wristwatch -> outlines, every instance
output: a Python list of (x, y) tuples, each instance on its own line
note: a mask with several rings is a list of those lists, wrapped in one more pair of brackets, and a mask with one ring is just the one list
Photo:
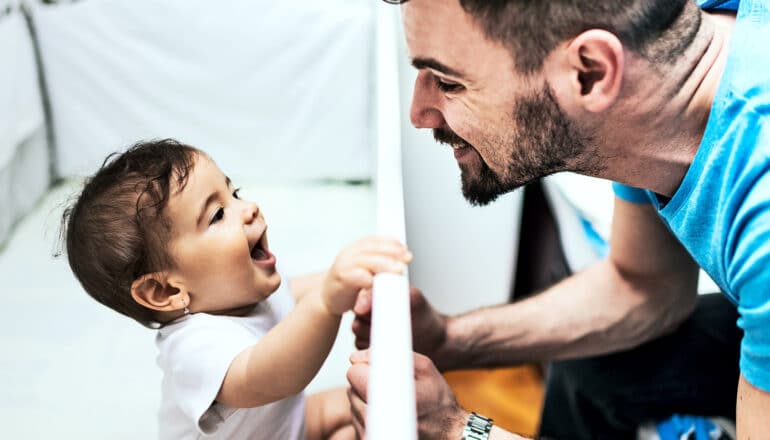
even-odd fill
[(463, 432), (462, 440), (487, 440), (493, 424), (493, 420), (480, 415), (474, 412), (472, 412), (469, 417)]

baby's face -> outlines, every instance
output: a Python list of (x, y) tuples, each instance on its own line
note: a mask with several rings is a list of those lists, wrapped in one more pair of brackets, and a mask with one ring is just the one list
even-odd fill
[(230, 181), (209, 157), (198, 154), (183, 191), (172, 187), (166, 213), (171, 223), (171, 238), (168, 249), (176, 266), (169, 274), (190, 293), (190, 312), (228, 313), (239, 314), (249, 310), (257, 303), (265, 299), (277, 289), (281, 281), (280, 275), (276, 272), (276, 258), (269, 250), (266, 232), (267, 226), (261, 212), (255, 203), (239, 199)]

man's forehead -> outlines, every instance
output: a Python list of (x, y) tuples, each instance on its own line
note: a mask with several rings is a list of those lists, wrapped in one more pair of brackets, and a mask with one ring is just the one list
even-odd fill
[(418, 69), (427, 68), (441, 72), (451, 76), (467, 78), (475, 73), (466, 67), (483, 62), (484, 53), (496, 44), (487, 39), (476, 20), (462, 8), (458, 0), (411, 0), (402, 5), (402, 16), (409, 55), (413, 65)]

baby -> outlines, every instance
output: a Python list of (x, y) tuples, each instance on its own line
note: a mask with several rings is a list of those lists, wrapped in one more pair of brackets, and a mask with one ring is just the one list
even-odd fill
[(302, 391), (318, 371), (333, 345), (342, 314), (352, 308), (360, 291), (371, 287), (375, 272), (401, 273), (412, 256), (405, 247), (394, 239), (366, 238), (344, 249), (327, 272), (291, 281), (291, 293), (276, 269), (276, 258), (269, 248), (264, 217), (257, 204), (241, 199), (229, 180), (205, 152), (169, 139), (137, 144), (124, 153), (109, 157), (99, 171), (87, 181), (77, 201), (65, 211), (63, 220), (69, 264), (86, 291), (97, 301), (157, 331), (158, 363), (164, 372), (160, 418), (161, 439), (223, 438), (236, 439), (354, 438), (347, 398), (342, 388), (303, 399)]

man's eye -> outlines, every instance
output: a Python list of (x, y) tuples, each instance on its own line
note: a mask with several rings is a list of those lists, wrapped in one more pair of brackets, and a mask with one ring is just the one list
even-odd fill
[(446, 92), (451, 92), (459, 90), (462, 86), (460, 84), (447, 82), (443, 81), (434, 75), (434, 80), (436, 85), (441, 91)]
[(211, 225), (222, 220), (224, 216), (224, 209), (220, 207), (212, 218), (210, 222), (210, 226)]
[(232, 195), (235, 199), (239, 199), (240, 201), (240, 196), (239, 194), (241, 190), (241, 188), (237, 188), (233, 191)]

